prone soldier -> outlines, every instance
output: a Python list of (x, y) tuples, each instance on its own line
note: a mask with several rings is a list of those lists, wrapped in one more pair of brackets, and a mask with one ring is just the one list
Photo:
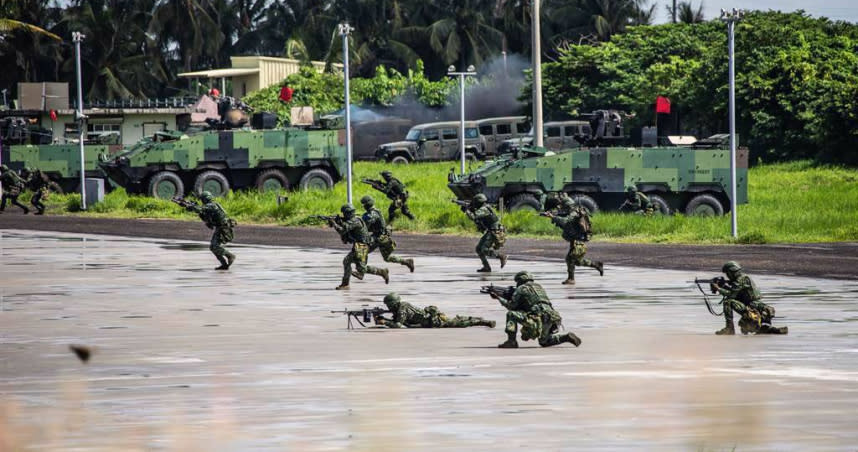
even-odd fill
[(221, 265), (214, 270), (228, 270), (237, 257), (223, 246), (234, 239), (234, 228), (237, 223), (233, 220), (229, 218), (221, 205), (215, 201), (211, 193), (207, 191), (203, 191), (199, 196), (202, 205), (179, 198), (173, 198), (173, 201), (189, 211), (196, 213), (209, 229), (213, 229), (213, 234), (210, 241), (210, 250), (221, 264)]
[[(356, 216), (354, 207), (350, 204), (344, 204), (341, 208), (342, 217), (327, 217), (328, 224), (338, 232), (343, 242), (352, 244), (352, 248), (343, 261), (344, 274), (340, 285), (335, 288), (339, 290), (348, 289), (352, 273), (359, 279), (363, 279), (365, 273), (377, 275), (384, 279), (385, 284), (389, 284), (389, 270), (385, 268), (377, 268), (367, 264), (370, 246), (372, 239), (362, 219)], [(352, 272), (352, 263), (355, 267), (355, 273)]]
[(414, 263), (413, 259), (403, 259), (397, 256), (393, 255), (396, 247), (396, 243), (391, 236), (392, 231), (390, 226), (386, 225), (384, 218), (380, 211), (374, 207), (374, 199), (369, 195), (361, 197), (361, 203), (366, 212), (362, 215), (362, 219), (371, 235), (372, 235), (372, 241), (370, 245), (369, 254), (376, 249), (379, 249), (384, 261), (396, 263), (408, 267), (410, 272), (414, 272)]
[(376, 323), (391, 328), (460, 328), (476, 326), (485, 326), (491, 328), (495, 328), (496, 322), (484, 319), (480, 317), (458, 316), (451, 318), (439, 311), (436, 306), (430, 306), (420, 309), (409, 303), (402, 301), (398, 294), (392, 292), (385, 296), (383, 301), (392, 315), (391, 319), (380, 316), (376, 316)]
[(753, 333), (758, 334), (788, 334), (788, 327), (775, 327), (770, 324), (775, 314), (774, 308), (761, 302), (761, 295), (757, 287), (750, 277), (744, 273), (742, 268), (736, 261), (729, 261), (723, 265), (722, 270), (727, 276), (727, 281), (715, 279), (709, 283), (713, 292), (720, 293), (723, 297), (722, 303), (726, 326), (715, 333), (719, 335), (735, 335), (735, 329), (733, 323), (733, 312), (738, 313), (741, 317), (738, 324), (743, 334)]
[(0, 166), (0, 183), (2, 183), (3, 189), (2, 196), (0, 196), (0, 214), (5, 210), (7, 199), (13, 204), (21, 208), (25, 214), (29, 214), (29, 209), (18, 201), (19, 196), (26, 186), (25, 182), (19, 175), (4, 164)]
[(505, 266), (508, 258), (506, 254), (500, 251), (505, 242), (505, 230), (498, 217), (490, 205), (488, 205), (486, 196), (481, 193), (474, 196), (473, 200), (467, 204), (456, 200), (452, 201), (460, 205), (461, 210), (475, 223), (479, 231), (483, 233), (475, 249), (482, 263), (482, 267), (476, 272), (491, 272), (492, 270), (488, 262), (487, 257), (495, 257), (499, 259), (501, 269)]
[(411, 220), (415, 219), (408, 206), (407, 201), (409, 194), (404, 185), (401, 181), (394, 177), (390, 171), (386, 170), (380, 173), (385, 182), (363, 178), (362, 181), (370, 185), (375, 189), (385, 194), (391, 201), (388, 211), (388, 222), (392, 222), (396, 214), (396, 210), (400, 209), (405, 216)]
[(519, 324), (521, 327), (521, 336), (523, 340), (537, 339), (540, 346), (547, 347), (569, 342), (578, 347), (581, 343), (581, 339), (571, 332), (564, 334), (558, 334), (559, 329), (562, 325), (562, 319), (558, 312), (554, 309), (545, 291), (539, 284), (535, 283), (529, 272), (521, 271), (515, 275), (516, 287), (508, 289), (505, 294), (501, 291), (487, 291), (491, 296), (499, 301), (501, 305), (508, 309), (505, 330), (508, 336), (508, 340), (498, 345), (499, 348), (518, 348), (518, 343), (516, 339)]
[(540, 215), (549, 217), (554, 225), (561, 229), (563, 239), (569, 242), (569, 250), (565, 258), (567, 269), (567, 279), (561, 283), (569, 286), (575, 284), (574, 272), (576, 266), (583, 266), (596, 269), (602, 277), (604, 273), (604, 264), (600, 261), (594, 261), (586, 258), (586, 242), (589, 241), (591, 229), (589, 212), (583, 207), (577, 206), (572, 198), (566, 197), (561, 200), (561, 207), (557, 213), (544, 212)]
[(622, 211), (625, 210), (629, 210), (636, 214), (641, 215), (650, 216), (654, 213), (654, 209), (652, 203), (646, 195), (638, 191), (635, 186), (628, 186), (626, 194), (626, 200), (621, 205), (619, 209)]

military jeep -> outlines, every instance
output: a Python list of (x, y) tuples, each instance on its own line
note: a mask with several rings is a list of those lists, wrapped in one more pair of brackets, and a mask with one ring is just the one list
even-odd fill
[[(382, 144), (376, 150), (375, 155), (377, 160), (403, 164), (416, 161), (431, 161), (454, 160), (461, 158), (459, 141), (458, 137), (459, 133), (460, 123), (451, 121), (422, 124), (412, 127), (403, 141)], [(475, 122), (468, 120), (465, 124), (465, 156), (469, 159), (483, 158), (485, 147)]]

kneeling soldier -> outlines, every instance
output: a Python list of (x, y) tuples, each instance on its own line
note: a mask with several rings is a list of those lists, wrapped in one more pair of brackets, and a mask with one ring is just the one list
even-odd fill
[(507, 341), (497, 346), (501, 348), (518, 348), (517, 337), (518, 325), (521, 325), (521, 336), (523, 340), (537, 339), (540, 346), (547, 347), (567, 342), (577, 346), (581, 345), (581, 339), (571, 332), (564, 334), (557, 334), (562, 324), (562, 319), (558, 312), (554, 309), (544, 289), (538, 284), (534, 282), (532, 276), (526, 271), (521, 271), (515, 275), (516, 286), (509, 299), (495, 293), (491, 293), (492, 297), (497, 299), (508, 310), (505, 330), (508, 336)]
[(775, 309), (761, 302), (761, 295), (755, 284), (748, 275), (744, 274), (740, 265), (734, 261), (729, 261), (723, 265), (722, 270), (728, 277), (726, 284), (712, 283), (712, 290), (720, 293), (724, 298), (722, 302), (726, 326), (715, 333), (719, 335), (734, 335), (735, 331), (733, 323), (733, 312), (739, 313), (741, 317), (738, 324), (743, 334), (753, 333), (758, 334), (788, 334), (788, 327), (772, 327), (771, 321), (775, 314)]
[(400, 297), (396, 293), (390, 292), (383, 300), (388, 309), (393, 314), (391, 319), (380, 316), (376, 319), (376, 323), (391, 328), (460, 328), (476, 326), (486, 326), (494, 329), (496, 322), (477, 317), (456, 316), (450, 319), (435, 306), (430, 306), (420, 309), (409, 303), (401, 301)]

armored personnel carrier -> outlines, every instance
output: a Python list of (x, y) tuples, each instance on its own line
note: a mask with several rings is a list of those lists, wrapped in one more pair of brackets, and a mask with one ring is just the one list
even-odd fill
[[(648, 195), (656, 210), (664, 214), (683, 212), (689, 215), (722, 215), (729, 210), (730, 154), (727, 135), (717, 135), (685, 147), (645, 147), (589, 146), (599, 142), (597, 137), (587, 137), (581, 140), (588, 144), (582, 148), (554, 152), (544, 149), (527, 148), (491, 161), (472, 173), (461, 176), (450, 173), (448, 186), (459, 199), (466, 200), (478, 193), (484, 193), (490, 202), (501, 203), (507, 210), (529, 209), (540, 211), (550, 206), (551, 195), (565, 192), (591, 211), (618, 209), (623, 202), (626, 188), (631, 186)], [(747, 203), (747, 182), (748, 151), (740, 148), (737, 153), (737, 204)]]
[(262, 191), (296, 188), (305, 189), (328, 189), (341, 179), (346, 167), (344, 124), (341, 117), (324, 117), (317, 126), (273, 129), (274, 121), (266, 120), (267, 113), (255, 114), (252, 122), (256, 128), (234, 128), (230, 123), (236, 119), (227, 112), (221, 123), (209, 123), (207, 130), (182, 132), (174, 131), (161, 131), (110, 158), (104, 158), (99, 165), (110, 178), (130, 192), (145, 193), (151, 196), (165, 199), (184, 195), (192, 190), (196, 192), (208, 191), (217, 197), (226, 194), (230, 189), (255, 188)]

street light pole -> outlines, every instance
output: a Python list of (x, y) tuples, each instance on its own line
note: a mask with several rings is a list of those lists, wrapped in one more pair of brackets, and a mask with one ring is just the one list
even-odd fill
[(460, 168), (461, 174), (465, 175), (465, 92), (465, 76), (473, 76), (477, 75), (473, 65), (468, 66), (466, 71), (462, 72), (455, 72), (455, 66), (452, 65), (448, 67), (448, 76), (459, 76), (460, 92), (460, 122), (459, 139), (461, 163)]
[(72, 39), (75, 45), (76, 63), (76, 74), (78, 102), (77, 109), (77, 120), (79, 132), (80, 168), (81, 198), (81, 210), (87, 210), (86, 199), (85, 172), (84, 130), (85, 126), (85, 117), (83, 113), (82, 76), (81, 68), (80, 45), (82, 41), (86, 36), (79, 32), (72, 32)]
[(354, 30), (346, 21), (339, 25), (339, 33), (343, 39), (344, 84), (345, 119), (346, 133), (345, 140), (347, 156), (347, 202), (351, 204), (353, 199), (352, 186), (352, 150), (351, 133), (350, 110), (350, 95), (349, 72), (349, 47), (348, 40), (350, 32)]
[(532, 0), (532, 62), (533, 66), (532, 70), (533, 76), (533, 125), (534, 137), (533, 141), (534, 147), (540, 148), (543, 147), (542, 88), (541, 65), (541, 42), (540, 19), (540, 6), (541, 0)]
[(731, 213), (731, 232), (733, 238), (738, 238), (737, 215), (736, 149), (735, 100), (735, 24), (742, 19), (744, 15), (744, 11), (735, 9), (729, 11), (722, 9), (720, 19), (727, 24), (728, 38), (729, 108), (730, 148), (730, 166), (731, 182), (730, 191)]

